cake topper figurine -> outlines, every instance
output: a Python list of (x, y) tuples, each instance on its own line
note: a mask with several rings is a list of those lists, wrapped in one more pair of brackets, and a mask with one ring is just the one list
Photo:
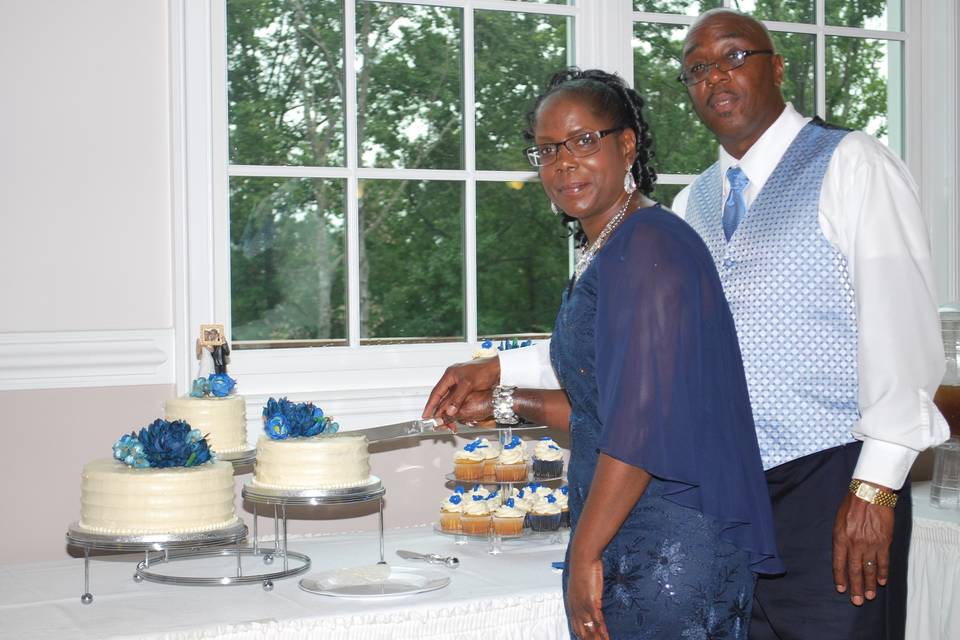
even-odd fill
[(200, 361), (198, 377), (207, 378), (212, 374), (224, 374), (228, 371), (226, 366), (229, 361), (230, 347), (226, 340), (223, 325), (219, 324), (201, 324), (199, 337), (196, 344), (196, 357)]

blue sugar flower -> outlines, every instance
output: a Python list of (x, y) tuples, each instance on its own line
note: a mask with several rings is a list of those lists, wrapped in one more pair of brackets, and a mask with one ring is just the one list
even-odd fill
[(514, 508), (515, 506), (515, 502), (514, 498), (509, 498), (505, 503), (506, 507)]
[(481, 343), (481, 347), (485, 349), (489, 349), (493, 346), (493, 342), (492, 341), (488, 339), (489, 340), (485, 340)]
[(460, 504), (462, 500), (462, 498), (460, 494), (452, 494), (448, 499), (449, 502), (456, 505), (456, 504)]
[(482, 501), (485, 499), (482, 495), (477, 494), (473, 494), (475, 495), (472, 495), (472, 500), (477, 502)]
[(190, 397), (203, 398), (210, 392), (210, 384), (208, 378), (198, 377), (192, 381)]
[(210, 375), (208, 379), (210, 384), (210, 392), (216, 397), (227, 397), (232, 391), (236, 384), (235, 380), (225, 373), (217, 374), (216, 373)]
[(282, 414), (277, 414), (272, 417), (266, 422), (265, 431), (268, 436), (273, 439), (286, 439), (289, 435), (289, 430), (284, 417)]
[(455, 487), (455, 493), (462, 494), (466, 491), (464, 489), (463, 487), (458, 485), (458, 486)]

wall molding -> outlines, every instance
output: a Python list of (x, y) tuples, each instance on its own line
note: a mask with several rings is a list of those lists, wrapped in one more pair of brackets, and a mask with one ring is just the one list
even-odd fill
[(0, 333), (0, 390), (18, 390), (87, 387), (107, 387), (174, 383), (175, 377), (173, 362), (174, 330), (169, 329), (19, 333)]

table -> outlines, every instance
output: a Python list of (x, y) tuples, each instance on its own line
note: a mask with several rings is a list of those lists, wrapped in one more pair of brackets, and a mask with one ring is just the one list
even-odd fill
[[(397, 598), (353, 599), (316, 595), (299, 589), (297, 578), (276, 581), (273, 591), (264, 591), (259, 585), (195, 587), (133, 582), (135, 564), (143, 555), (91, 558), (91, 588), (95, 601), (90, 605), (81, 605), (82, 559), (0, 566), (0, 639), (55, 638), (65, 640), (94, 638), (185, 639), (324, 639), (365, 640), (415, 638), (425, 639), (544, 640), (568, 638), (559, 575), (550, 564), (563, 559), (565, 544), (550, 544), (548, 538), (503, 541), (503, 554), (492, 556), (484, 539), (457, 546), (453, 537), (435, 533), (431, 526), (387, 530), (385, 541), (388, 563), (415, 567), (418, 563), (402, 560), (395, 553), (398, 548), (458, 556), (461, 566), (450, 570), (451, 584), (441, 590)], [(311, 572), (376, 563), (379, 555), (379, 538), (373, 533), (289, 538), (289, 550), (307, 553), (313, 561)]]
[(931, 506), (929, 500), (929, 482), (918, 482), (913, 484), (911, 495), (913, 499), (913, 527), (909, 555), (908, 580), (908, 597), (906, 635), (906, 640), (954, 640), (960, 637), (960, 511), (938, 509)]

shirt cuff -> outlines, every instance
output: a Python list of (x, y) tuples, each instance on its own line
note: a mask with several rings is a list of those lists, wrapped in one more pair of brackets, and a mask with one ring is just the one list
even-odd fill
[(853, 473), (854, 478), (893, 489), (898, 490), (902, 487), (917, 456), (917, 451), (903, 446), (879, 440), (868, 438), (863, 438), (863, 446), (856, 467)]
[(523, 388), (544, 389), (556, 389), (560, 387), (549, 360), (549, 341), (542, 341), (529, 347), (506, 350), (499, 352), (500, 368), (500, 384)]

